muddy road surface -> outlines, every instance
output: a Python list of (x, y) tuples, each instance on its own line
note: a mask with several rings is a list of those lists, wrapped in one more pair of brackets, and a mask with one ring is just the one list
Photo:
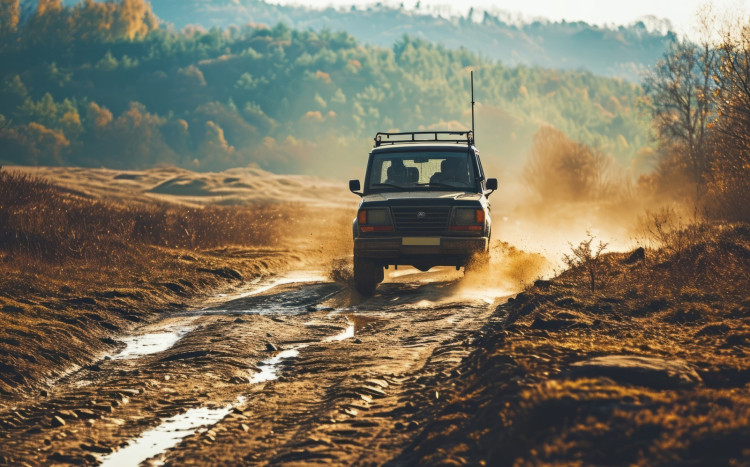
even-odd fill
[(38, 465), (65, 463), (93, 465), (186, 464), (262, 465), (326, 463), (366, 465), (387, 463), (408, 448), (422, 427), (451, 391), (447, 378), (456, 372), (460, 360), (474, 350), (473, 343), (481, 329), (496, 319), (494, 309), (506, 299), (502, 291), (466, 290), (460, 273), (417, 274), (398, 270), (369, 300), (356, 297), (347, 287), (315, 273), (296, 273), (260, 282), (177, 313), (134, 334), (117, 337), (120, 350), (55, 382), (48, 391), (5, 407), (0, 412), (0, 463)]

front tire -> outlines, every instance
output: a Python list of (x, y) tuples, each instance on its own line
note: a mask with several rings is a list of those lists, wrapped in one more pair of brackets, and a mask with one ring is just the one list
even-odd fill
[(379, 265), (374, 261), (369, 259), (359, 258), (355, 256), (353, 262), (354, 282), (355, 288), (362, 296), (369, 297), (373, 295), (377, 286), (384, 278), (383, 267)]

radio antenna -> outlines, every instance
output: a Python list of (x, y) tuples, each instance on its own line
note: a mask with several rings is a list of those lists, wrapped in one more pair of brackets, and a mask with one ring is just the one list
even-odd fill
[(476, 140), (474, 116), (474, 108), (475, 104), (474, 97), (473, 74), (473, 69), (471, 72), (471, 103), (472, 125), (472, 137), (475, 143)]

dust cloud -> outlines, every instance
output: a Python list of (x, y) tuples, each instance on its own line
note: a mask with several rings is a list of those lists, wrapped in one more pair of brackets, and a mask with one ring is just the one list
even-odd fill
[[(577, 245), (591, 235), (608, 246), (606, 252), (627, 251), (648, 242), (643, 233), (644, 216), (650, 210), (669, 209), (685, 211), (684, 203), (677, 202), (685, 185), (675, 183), (654, 182), (653, 174), (639, 177), (633, 168), (624, 166), (605, 153), (568, 139), (562, 132), (550, 127), (543, 127), (533, 136), (530, 150), (521, 158), (522, 162), (500, 164), (494, 155), (484, 153), (484, 161), (487, 177), (497, 176), (500, 181), (499, 191), (491, 195), (493, 240), (491, 247), (491, 260), (488, 267), (464, 273), (448, 268), (435, 268), (429, 272), (420, 274), (409, 267), (386, 271), (386, 282), (410, 281), (441, 281), (460, 280), (460, 287), (452, 293), (485, 297), (492, 299), (520, 291), (537, 280), (552, 277), (564, 269), (563, 255), (571, 253), (571, 245)], [(351, 263), (340, 259), (331, 265), (329, 276), (333, 279), (345, 282), (351, 280)]]
[[(638, 178), (633, 171), (602, 152), (568, 139), (561, 131), (543, 126), (531, 139), (531, 148), (513, 163), (498, 157), (489, 150), (482, 155), (487, 176), (499, 178), (501, 188), (491, 196), (493, 228), (490, 269), (467, 274), (461, 282), (463, 291), (474, 290), (488, 296), (502, 296), (522, 289), (538, 279), (551, 277), (563, 269), (563, 254), (590, 234), (608, 245), (607, 251), (626, 251), (644, 243), (643, 218), (646, 211), (681, 205), (675, 201), (685, 186), (673, 181), (675, 197), (664, 194), (666, 184), (652, 175)], [(345, 181), (302, 175), (279, 175), (253, 168), (238, 168), (220, 172), (199, 173), (168, 167), (140, 171), (58, 168), (10, 168), (52, 180), (74, 192), (101, 199), (131, 203), (175, 203), (196, 206), (280, 203), (297, 206), (282, 223), (286, 226), (277, 245), (286, 247), (288, 256), (301, 267), (324, 271), (330, 279), (351, 284), (352, 225), (359, 199), (347, 191)], [(463, 272), (442, 268), (422, 274), (403, 268), (386, 271), (386, 282), (413, 280), (455, 280), (463, 277)]]
[(623, 166), (611, 157), (600, 151), (570, 140), (561, 132), (553, 128), (543, 127), (534, 135), (532, 146), (523, 163), (506, 169), (500, 174), (500, 190), (491, 196), (493, 220), (493, 237), (508, 243), (521, 251), (543, 255), (550, 263), (543, 275), (552, 275), (563, 267), (562, 255), (570, 252), (570, 245), (576, 245), (590, 235), (607, 244), (606, 252), (627, 251), (647, 241), (641, 234), (644, 216), (649, 210), (670, 209), (685, 211), (684, 203), (678, 201), (677, 191), (657, 189), (652, 182), (652, 176), (638, 176), (632, 168)]

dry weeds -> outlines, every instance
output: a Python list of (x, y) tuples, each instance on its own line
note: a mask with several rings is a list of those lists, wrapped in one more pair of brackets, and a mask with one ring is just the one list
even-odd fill
[[(434, 463), (481, 465), (597, 464), (620, 465), (746, 465), (750, 460), (750, 289), (750, 228), (746, 225), (702, 225), (698, 236), (687, 234), (676, 237), (692, 239), (678, 248), (648, 249), (641, 255), (609, 254), (602, 256), (602, 280), (596, 292), (591, 292), (585, 268), (570, 269), (551, 281), (541, 281), (507, 305), (500, 306), (496, 312), (506, 319), (489, 327), (476, 345), (481, 348), (461, 364), (460, 374), (444, 382), (445, 390), (456, 384), (449, 402), (400, 461), (430, 465)], [(700, 381), (682, 384), (666, 371), (608, 371), (596, 369), (581, 373), (577, 364), (598, 357), (616, 355), (644, 357), (694, 370)]]
[[(161, 312), (187, 306), (190, 300), (214, 290), (221, 285), (282, 271), (294, 262), (309, 261), (344, 250), (347, 244), (331, 231), (325, 238), (311, 234), (323, 232), (334, 217), (337, 225), (346, 225), (350, 214), (332, 210), (328, 216), (317, 215), (301, 204), (264, 204), (241, 206), (188, 206), (180, 204), (100, 201), (27, 175), (0, 171), (0, 393), (12, 395), (34, 387), (42, 387), (67, 369), (95, 360), (116, 343), (112, 338), (137, 324), (156, 319)], [(292, 244), (299, 248), (296, 253), (289, 250)]]

